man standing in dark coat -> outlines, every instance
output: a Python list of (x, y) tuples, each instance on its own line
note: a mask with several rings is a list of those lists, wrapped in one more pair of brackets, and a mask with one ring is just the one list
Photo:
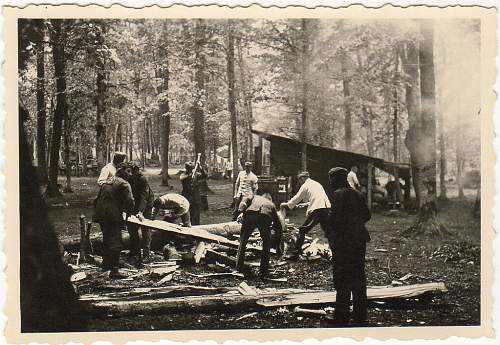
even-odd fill
[[(141, 221), (144, 219), (152, 219), (152, 211), (154, 198), (154, 194), (146, 178), (142, 173), (139, 166), (134, 163), (129, 163), (132, 173), (129, 181), (135, 202), (133, 213), (136, 214), (137, 218)], [(139, 265), (144, 261), (150, 261), (151, 230), (145, 227), (141, 227), (142, 243), (139, 234), (139, 225), (131, 222), (127, 227), (130, 237), (130, 250), (129, 259), (135, 264)]]
[(125, 228), (125, 221), (123, 218), (124, 211), (128, 216), (133, 212), (134, 200), (130, 185), (127, 181), (131, 175), (131, 170), (123, 163), (117, 167), (116, 176), (106, 180), (102, 185), (95, 203), (94, 221), (99, 222), (103, 237), (103, 270), (110, 270), (110, 279), (118, 279), (125, 278), (119, 272), (119, 259), (122, 246), (122, 238), (121, 233)]
[(336, 167), (329, 170), (329, 179), (333, 190), (331, 214), (331, 229), (328, 237), (333, 254), (334, 264), (334, 283), (337, 293), (334, 321), (336, 326), (347, 326), (349, 322), (349, 315), (350, 295), (353, 294), (353, 318), (356, 326), (367, 326), (367, 305), (365, 263), (366, 243), (371, 239), (364, 224), (372, 217), (363, 195), (349, 186), (347, 179), (348, 170)]
[(274, 204), (269, 193), (265, 193), (263, 197), (259, 195), (244, 197), (239, 206), (240, 213), (237, 217), (238, 222), (242, 223), (239, 246), (237, 256), (236, 270), (242, 271), (244, 263), (246, 246), (249, 238), (255, 228), (259, 229), (260, 234), (263, 244), (261, 255), (260, 268), (260, 277), (270, 277), (269, 268), (270, 252), (272, 244), (271, 227), (275, 230), (275, 244), (279, 255), (281, 254), (282, 224)]
[(203, 168), (199, 165), (195, 168), (192, 162), (186, 162), (185, 165), (185, 171), (180, 175), (180, 179), (182, 186), (182, 190), (181, 195), (185, 197), (189, 201), (190, 207), (189, 211), (190, 215), (191, 225), (200, 225), (200, 214), (201, 200), (199, 184), (198, 180), (206, 178), (206, 173)]

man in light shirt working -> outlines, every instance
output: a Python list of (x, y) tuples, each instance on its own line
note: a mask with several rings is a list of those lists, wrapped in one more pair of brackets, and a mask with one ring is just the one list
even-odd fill
[(258, 179), (256, 175), (251, 171), (252, 167), (252, 163), (248, 161), (244, 163), (245, 170), (239, 172), (236, 182), (235, 187), (236, 192), (234, 196), (233, 220), (237, 220), (236, 219), (239, 213), (239, 206), (243, 197), (252, 198), (255, 194), (258, 188)]
[[(307, 206), (306, 214), (306, 218), (304, 222), (299, 228), (299, 233), (296, 244), (294, 256), (300, 255), (305, 238), (305, 235), (315, 226), (319, 223), (326, 236), (328, 235), (329, 214), (331, 206), (329, 199), (322, 185), (310, 178), (308, 172), (305, 171), (298, 174), (298, 179), (301, 186), (299, 190), (295, 196), (287, 202), (280, 205), (280, 208), (283, 208), (291, 210), (297, 206)], [(303, 204), (298, 205), (302, 200)]]
[(357, 178), (357, 170), (358, 172), (357, 166), (352, 166), (347, 176), (347, 181), (349, 185), (352, 189), (360, 191), (359, 187), (361, 187), (361, 186)]
[(117, 167), (120, 163), (124, 162), (126, 155), (125, 153), (116, 151), (113, 156), (113, 161), (105, 165), (102, 169), (97, 182), (99, 186), (101, 186), (105, 183), (110, 180), (116, 175)]

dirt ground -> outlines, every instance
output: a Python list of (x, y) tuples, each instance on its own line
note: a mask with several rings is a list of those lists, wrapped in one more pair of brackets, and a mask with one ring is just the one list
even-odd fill
[[(372, 238), (367, 247), (367, 259), (366, 268), (368, 285), (387, 285), (409, 273), (413, 274), (405, 283), (445, 282), (448, 291), (429, 300), (414, 300), (395, 303), (371, 303), (368, 313), (370, 327), (405, 326), (480, 325), (480, 220), (472, 218), (472, 210), (475, 191), (467, 190), (467, 200), (460, 200), (452, 197), (449, 202), (440, 205), (439, 216), (441, 221), (452, 234), (446, 239), (423, 238), (409, 239), (400, 236), (399, 232), (411, 226), (415, 216), (404, 213), (395, 217), (387, 211), (375, 211), (371, 220), (367, 225)], [(292, 309), (277, 308), (259, 312), (255, 315), (241, 320), (235, 320), (251, 311), (208, 313), (186, 313), (162, 315), (140, 315), (132, 317), (112, 317), (90, 320), (90, 331), (211, 329), (278, 328), (297, 328), (326, 327), (321, 317), (297, 316)], [(96, 177), (73, 178), (74, 194), (66, 194), (61, 198), (48, 200), (50, 215), (60, 238), (79, 235), (79, 215), (84, 214), (90, 219), (92, 212), (91, 203), (97, 192)], [(293, 288), (324, 290), (333, 289), (331, 263), (326, 259), (322, 258), (314, 261), (289, 261), (275, 270), (276, 275), (289, 278), (287, 282), (263, 282), (255, 278), (246, 279), (248, 284), (256, 287)], [(209, 211), (202, 211), (201, 218), (202, 224), (226, 222), (230, 220), (231, 185), (229, 181), (208, 181), (213, 194), (209, 195)], [(207, 286), (237, 286), (245, 279), (240, 277), (218, 278), (198, 278), (187, 275), (183, 271), (195, 273), (214, 272), (211, 267), (200, 265), (183, 268), (168, 284), (189, 284)], [(173, 191), (180, 192), (180, 184), (176, 176), (172, 176), (171, 187), (161, 186), (157, 169), (148, 169), (147, 176), (156, 195)], [(304, 217), (304, 210), (293, 210), (288, 216), (291, 223), (300, 224)], [(318, 226), (309, 235), (326, 244), (321, 230)], [(272, 263), (283, 260), (272, 257)], [(96, 225), (92, 231), (99, 231)]]

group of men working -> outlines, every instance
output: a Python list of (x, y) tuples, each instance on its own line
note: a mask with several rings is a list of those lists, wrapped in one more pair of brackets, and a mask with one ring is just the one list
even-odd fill
[[(318, 223), (324, 232), (334, 255), (334, 282), (337, 293), (337, 299), (335, 313), (335, 323), (340, 326), (348, 324), (350, 299), (352, 293), (354, 306), (353, 317), (356, 324), (361, 325), (366, 322), (366, 280), (364, 267), (365, 263), (366, 242), (371, 239), (364, 224), (372, 217), (363, 196), (356, 188), (355, 181), (351, 187), (352, 176), (345, 168), (333, 168), (329, 172), (332, 199), (330, 200), (322, 185), (310, 178), (308, 171), (297, 174), (300, 188), (295, 196), (288, 201), (280, 205), (280, 209), (291, 209), (307, 206), (305, 222), (299, 227), (299, 234), (291, 254), (291, 258), (300, 256), (306, 235)], [(154, 219), (162, 210), (165, 221), (174, 222), (180, 217), (183, 225), (189, 227), (194, 223), (199, 224), (199, 198), (197, 179), (206, 176), (204, 171), (190, 163), (186, 163), (186, 169), (180, 178), (183, 188), (182, 195), (170, 193), (155, 198), (146, 178), (142, 174), (138, 165), (124, 162), (126, 155), (118, 152), (114, 156), (113, 161), (104, 167), (98, 179), (100, 190), (95, 202), (95, 211), (94, 220), (99, 222), (103, 236), (103, 267), (110, 270), (110, 278), (123, 278), (118, 270), (121, 247), (121, 232), (125, 227), (124, 213), (137, 216), (140, 221), (145, 218)], [(252, 163), (246, 162), (244, 171), (239, 173), (235, 188), (233, 218), (242, 224), (237, 259), (237, 270), (243, 270), (247, 242), (253, 231), (258, 228), (263, 243), (259, 275), (269, 277), (269, 263), (271, 247), (275, 245), (278, 256), (282, 254), (282, 236), (284, 228), (284, 221), (280, 216), (269, 192), (258, 186), (258, 177), (251, 171)], [(129, 259), (139, 262), (147, 260), (150, 253), (151, 231), (141, 226), (142, 244), (138, 236), (139, 225), (128, 224), (131, 246)]]
[(180, 218), (184, 227), (189, 227), (193, 224), (199, 224), (200, 197), (197, 182), (198, 178), (202, 178), (207, 175), (204, 170), (190, 162), (186, 163), (186, 169), (180, 177), (183, 188), (182, 195), (175, 193), (168, 193), (156, 198), (146, 178), (142, 174), (139, 166), (133, 162), (125, 162), (125, 153), (115, 152), (112, 162), (104, 166), (98, 178), (99, 192), (94, 204), (94, 221), (99, 222), (103, 236), (103, 268), (110, 271), (110, 278), (119, 279), (124, 277), (119, 272), (119, 257), (122, 246), (121, 231), (127, 228), (130, 238), (130, 245), (129, 262), (135, 266), (139, 266), (150, 260), (151, 246), (151, 230), (133, 223), (126, 224), (123, 216), (123, 212), (127, 216), (134, 215), (141, 221), (145, 219), (155, 219), (161, 213), (163, 220), (173, 223)]
[[(299, 233), (290, 257), (295, 258), (301, 254), (306, 234), (319, 223), (332, 250), (334, 267), (334, 284), (337, 291), (337, 297), (334, 321), (337, 326), (348, 325), (350, 316), (349, 309), (351, 292), (353, 296), (353, 317), (355, 325), (365, 325), (367, 320), (367, 306), (365, 264), (366, 243), (371, 239), (364, 224), (372, 217), (363, 194), (358, 191), (359, 185), (354, 167), (349, 172), (346, 168), (337, 167), (331, 169), (328, 174), (332, 194), (331, 201), (322, 185), (310, 177), (307, 171), (298, 173), (299, 191), (287, 202), (281, 203), (280, 208), (290, 210), (296, 207), (307, 207), (305, 220), (299, 228)], [(250, 172), (252, 164), (248, 163), (238, 177), (237, 191), (235, 195), (235, 215), (242, 224), (237, 260), (237, 268), (241, 270), (244, 262), (244, 252), (249, 237), (255, 228), (259, 229), (263, 244), (260, 268), (260, 274), (265, 277), (269, 275), (269, 254), (272, 244), (271, 227), (276, 231), (275, 242), (277, 254), (281, 254), (280, 244), (284, 225), (268, 192), (258, 188), (258, 179)]]

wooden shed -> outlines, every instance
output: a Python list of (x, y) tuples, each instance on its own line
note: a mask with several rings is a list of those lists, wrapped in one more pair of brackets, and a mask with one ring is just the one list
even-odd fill
[[(368, 191), (372, 190), (372, 184), (374, 180), (374, 169), (377, 168), (394, 176), (398, 175), (405, 182), (404, 187), (405, 199), (409, 198), (411, 174), (409, 164), (391, 162), (378, 158), (356, 153), (308, 144), (307, 149), (307, 169), (313, 179), (319, 182), (324, 186), (325, 190), (329, 190), (328, 171), (333, 167), (343, 167), (349, 169), (353, 166), (357, 166), (359, 170), (358, 177), (361, 183), (365, 181)], [(288, 176), (292, 178), (292, 185), (296, 184), (294, 179), (301, 168), (302, 143), (294, 139), (255, 130), (251, 131), (259, 138), (255, 151), (255, 172), (260, 175), (283, 176)], [(371, 203), (371, 193), (369, 191), (367, 200)]]

